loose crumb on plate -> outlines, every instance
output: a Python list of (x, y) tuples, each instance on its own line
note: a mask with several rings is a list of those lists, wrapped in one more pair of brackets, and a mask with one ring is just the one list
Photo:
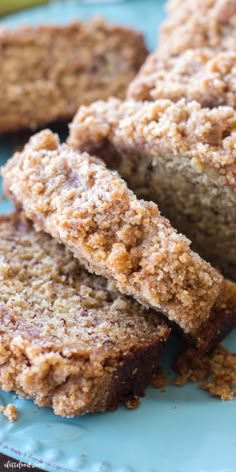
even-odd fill
[(13, 404), (9, 403), (6, 407), (2, 406), (0, 406), (0, 413), (2, 413), (10, 422), (14, 422), (17, 420), (18, 416), (18, 410)]
[(170, 384), (168, 371), (162, 368), (159, 368), (155, 374), (153, 375), (151, 385), (152, 383), (152, 386), (158, 389), (163, 389)]
[(125, 406), (129, 409), (135, 409), (139, 407), (140, 403), (140, 399), (137, 397), (135, 397), (131, 399), (126, 401), (125, 404)]
[(174, 379), (174, 384), (178, 386), (183, 386), (189, 381), (198, 382), (201, 389), (208, 391), (213, 396), (221, 398), (221, 400), (232, 400), (236, 394), (236, 353), (229, 352), (226, 348), (220, 345), (210, 354), (200, 354), (195, 348), (189, 348), (180, 354), (175, 365), (175, 370), (180, 374)]

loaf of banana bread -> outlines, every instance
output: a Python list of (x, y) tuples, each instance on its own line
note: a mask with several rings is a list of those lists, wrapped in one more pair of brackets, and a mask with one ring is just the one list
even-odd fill
[(104, 99), (110, 96), (125, 97), (127, 85), (136, 74), (147, 54), (143, 36), (135, 31), (123, 27), (111, 25), (102, 20), (97, 19), (84, 23), (76, 22), (66, 26), (44, 26), (23, 28), (13, 31), (0, 28), (0, 132), (14, 131), (24, 128), (37, 128), (53, 121), (67, 121), (71, 119), (81, 103), (87, 104), (97, 99)]
[(193, 244), (193, 249), (224, 272), (226, 276), (236, 280), (236, 137), (235, 129), (236, 113), (232, 107), (215, 107), (211, 109), (201, 107), (200, 103), (181, 101), (174, 103), (164, 99), (150, 102), (121, 101), (112, 99), (107, 102), (99, 102), (87, 107), (81, 107), (71, 126), (70, 145), (76, 148), (90, 152), (102, 157), (110, 168), (118, 170), (129, 186), (139, 196), (157, 203), (163, 215), (169, 219), (172, 225), (189, 238)]
[(157, 367), (160, 352), (168, 337), (170, 330), (156, 314), (117, 292), (112, 284), (102, 278), (87, 273), (68, 250), (44, 233), (36, 232), (31, 224), (16, 214), (0, 218), (0, 277), (1, 281), (0, 300), (0, 387), (7, 391), (15, 391), (21, 396), (33, 399), (39, 406), (51, 406), (56, 414), (66, 416), (91, 412), (111, 410), (117, 407), (119, 401), (128, 402), (143, 395), (144, 391)]
[(189, 101), (196, 100), (204, 107), (213, 107), (223, 105), (228, 105), (236, 108), (236, 52), (232, 51), (228, 51), (217, 53), (213, 50), (209, 49), (188, 49), (178, 56), (173, 56), (167, 57), (159, 56), (159, 50), (149, 56), (137, 76), (131, 83), (128, 90), (128, 98), (132, 98), (136, 100), (146, 100), (169, 99), (175, 102), (185, 97)]
[(190, 48), (195, 49), (195, 48), (210, 47), (216, 51), (229, 50), (235, 51), (236, 47), (236, 0), (170, 0), (167, 5), (168, 17), (161, 29), (159, 44), (159, 53), (165, 57), (172, 55), (177, 55)]
[[(197, 341), (199, 331), (206, 322), (217, 297), (222, 289), (222, 276), (212, 267), (190, 249), (188, 240), (173, 229), (168, 220), (162, 217), (156, 204), (138, 199), (127, 187), (124, 181), (114, 172), (108, 170), (103, 162), (87, 154), (74, 151), (66, 144), (60, 145), (58, 137), (47, 129), (32, 137), (22, 152), (16, 153), (3, 169), (4, 187), (8, 195), (12, 197), (16, 205), (24, 210), (27, 217), (33, 220), (36, 228), (47, 232), (68, 247), (85, 265), (91, 271), (115, 281), (119, 290), (127, 295), (133, 296), (140, 302), (163, 312), (169, 320), (174, 322)], [(105, 130), (110, 126), (104, 122), (101, 129)]]

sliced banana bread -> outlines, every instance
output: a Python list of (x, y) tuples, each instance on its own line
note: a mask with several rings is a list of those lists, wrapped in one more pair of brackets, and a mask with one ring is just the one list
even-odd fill
[(110, 96), (124, 97), (127, 86), (136, 73), (146, 57), (147, 52), (142, 35), (132, 30), (118, 26), (111, 25), (101, 20), (94, 20), (86, 23), (76, 22), (66, 26), (46, 26), (21, 28), (15, 31), (9, 31), (2, 28), (0, 34), (0, 132), (14, 131), (24, 128), (36, 128), (53, 121), (59, 121), (71, 120), (80, 103), (87, 104), (97, 99), (104, 99)]
[(229, 105), (236, 109), (236, 52), (228, 51), (217, 53), (213, 50), (207, 49), (190, 49), (178, 56), (166, 57), (160, 56), (158, 51), (149, 56), (137, 76), (130, 85), (128, 91), (128, 97), (138, 100), (146, 100), (169, 99), (175, 102), (185, 97), (189, 101), (196, 100), (204, 107), (213, 107), (223, 105)]
[[(74, 151), (67, 145), (60, 145), (57, 136), (46, 130), (32, 137), (22, 152), (16, 153), (3, 170), (5, 191), (34, 223), (36, 228), (47, 232), (60, 241), (67, 245), (89, 270), (115, 281), (120, 291), (135, 298), (142, 303), (159, 310), (178, 325), (183, 331), (196, 339), (199, 331), (210, 315), (211, 309), (222, 288), (222, 276), (190, 249), (188, 240), (173, 229), (168, 220), (162, 217), (156, 204), (138, 199), (127, 187), (125, 182), (114, 172), (108, 170), (103, 162), (87, 154)], [(109, 125), (104, 121), (101, 128), (108, 129)]]
[(99, 102), (87, 107), (81, 107), (71, 126), (70, 144), (74, 147), (93, 152), (104, 159), (109, 167), (118, 170), (129, 186), (139, 196), (157, 203), (161, 211), (179, 231), (186, 235), (193, 243), (193, 248), (203, 257), (222, 269), (226, 276), (236, 280), (236, 134), (235, 130), (236, 112), (232, 107), (217, 107), (210, 109), (201, 107), (199, 103), (182, 100), (175, 104), (167, 100), (159, 100), (145, 103), (130, 101), (123, 102), (114, 99), (107, 102)]
[(172, 55), (177, 55), (190, 48), (194, 49), (196, 48), (209, 47), (217, 51), (228, 50), (236, 51), (236, 0), (170, 0), (167, 6), (169, 15), (162, 27), (159, 44), (159, 53), (165, 57)]
[(64, 416), (116, 409), (119, 401), (128, 401), (143, 395), (145, 389), (157, 367), (160, 352), (169, 334), (169, 330), (156, 314), (117, 292), (112, 285), (103, 278), (88, 274), (68, 250), (44, 233), (35, 232), (30, 223), (15, 214), (0, 218), (0, 278), (1, 282), (0, 295), (0, 387), (8, 391), (15, 391), (21, 396), (33, 399), (39, 406), (52, 406), (56, 414)]

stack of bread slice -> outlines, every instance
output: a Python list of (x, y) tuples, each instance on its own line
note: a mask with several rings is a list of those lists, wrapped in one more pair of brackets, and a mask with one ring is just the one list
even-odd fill
[[(186, 342), (203, 352), (212, 350), (236, 324), (236, 284), (223, 276), (236, 277), (235, 163), (236, 155), (234, 74), (235, 55), (231, 52), (219, 52), (227, 49), (229, 32), (234, 20), (234, 9), (228, 0), (209, 0), (198, 14), (210, 18), (213, 26), (219, 17), (217, 57), (212, 53), (213, 29), (209, 29), (209, 44), (203, 44), (208, 49), (193, 51), (198, 45), (178, 56), (176, 50), (164, 60), (165, 39), (161, 41), (160, 49), (149, 58), (129, 88), (127, 100), (112, 98), (81, 107), (70, 126), (70, 135), (67, 143), (61, 144), (57, 135), (47, 129), (33, 135), (23, 149), (15, 153), (2, 170), (5, 193), (14, 201), (16, 212), (0, 219), (1, 290), (0, 295), (0, 386), (32, 399), (40, 406), (52, 406), (56, 414), (67, 416), (115, 409), (121, 400), (131, 407), (145, 390), (157, 368), (161, 351), (172, 329), (181, 332)], [(178, 5), (183, 5), (182, 14), (190, 18), (189, 24), (200, 24), (194, 17), (192, 2), (171, 0), (171, 23), (180, 24)], [(34, 125), (45, 123), (38, 115)], [(9, 129), (20, 128), (15, 122)], [(57, 28), (54, 32), (61, 43)], [(66, 116), (73, 114), (72, 107)], [(49, 113), (48, 122), (54, 119)], [(171, 40), (166, 48), (171, 49)], [(29, 35), (32, 44), (32, 30)]]

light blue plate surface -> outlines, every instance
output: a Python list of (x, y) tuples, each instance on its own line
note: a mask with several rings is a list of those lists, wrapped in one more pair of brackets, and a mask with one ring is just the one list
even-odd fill
[[(130, 411), (121, 406), (116, 412), (71, 419), (63, 419), (54, 415), (50, 409), (36, 407), (31, 401), (16, 399), (13, 394), (7, 394), (0, 390), (0, 404), (13, 402), (19, 410), (19, 420), (11, 425), (4, 416), (0, 416), (0, 451), (20, 460), (30, 462), (50, 472), (61, 470), (88, 472), (236, 472), (236, 430), (235, 426), (236, 402), (224, 402), (214, 399), (194, 385), (188, 385), (182, 388), (169, 387), (164, 394), (150, 387), (138, 410)], [(9, 17), (3, 21), (9, 26), (15, 26), (21, 23), (64, 22), (77, 18), (87, 18), (95, 13), (105, 16), (111, 20), (136, 27), (144, 31), (150, 48), (154, 48), (156, 43), (157, 25), (163, 18), (163, 1), (139, 0), (125, 0), (113, 3), (79, 4), (78, 0), (65, 0), (60, 3), (56, 2), (46, 7), (41, 7)], [(0, 155), (1, 165), (9, 157), (16, 146), (16, 142), (6, 143), (0, 139)], [(168, 365), (173, 357), (173, 346), (177, 350), (177, 340), (173, 338), (164, 355), (164, 362)], [(2, 200), (0, 204), (0, 213), (5, 213), (13, 208), (9, 202)], [(226, 345), (235, 351), (236, 334), (232, 333), (227, 340)]]

